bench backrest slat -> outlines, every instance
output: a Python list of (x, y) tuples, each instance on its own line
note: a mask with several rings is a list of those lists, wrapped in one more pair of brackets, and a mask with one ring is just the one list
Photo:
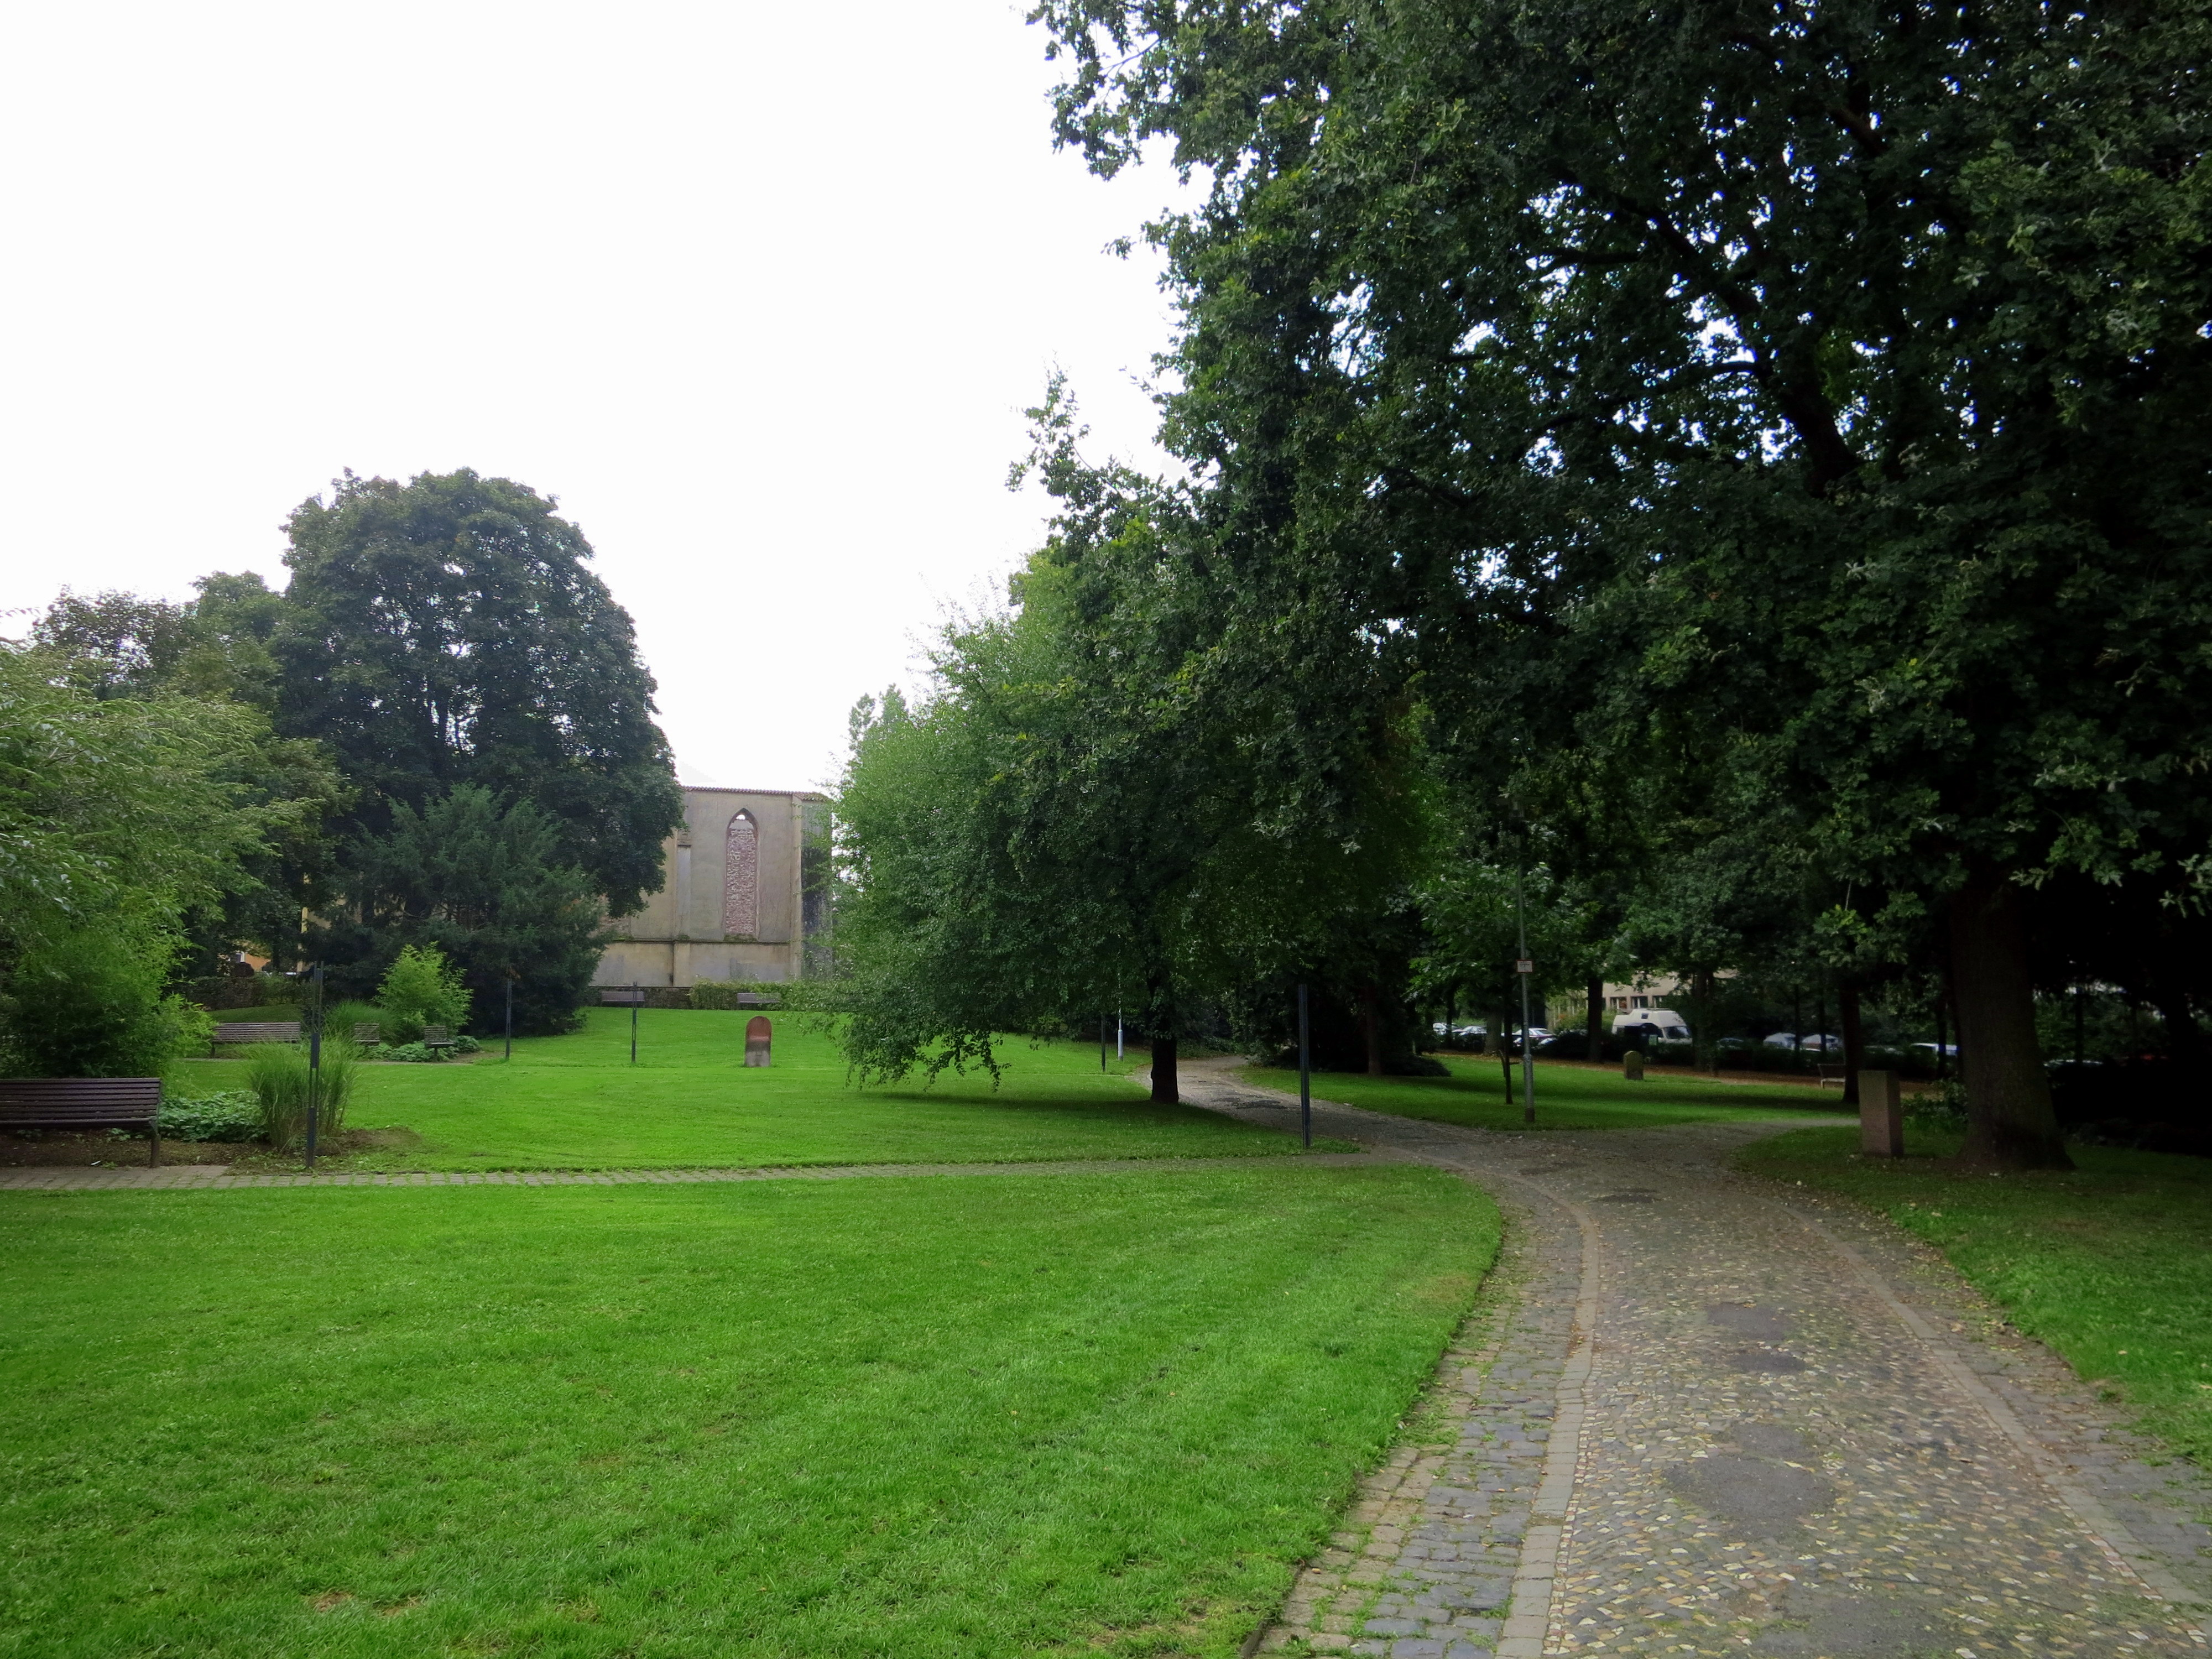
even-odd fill
[(137, 1079), (0, 1079), (0, 1123), (90, 1124), (151, 1121), (160, 1109), (162, 1083), (159, 1078)]
[(237, 1022), (216, 1025), (212, 1041), (217, 1044), (247, 1044), (264, 1042), (289, 1042), (300, 1040), (301, 1028), (299, 1022)]

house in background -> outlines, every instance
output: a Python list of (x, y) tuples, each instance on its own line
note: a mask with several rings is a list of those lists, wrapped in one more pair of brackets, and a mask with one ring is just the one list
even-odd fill
[(663, 884), (640, 913), (611, 922), (618, 938), (605, 951), (592, 983), (603, 987), (688, 987), (702, 981), (788, 981), (805, 975), (809, 946), (827, 944), (830, 817), (827, 799), (816, 793), (685, 785), (684, 825), (663, 844)]

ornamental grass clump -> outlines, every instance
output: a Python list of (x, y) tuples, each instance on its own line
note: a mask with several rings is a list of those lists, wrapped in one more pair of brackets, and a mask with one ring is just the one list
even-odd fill
[[(298, 1144), (305, 1137), (311, 1077), (307, 1049), (301, 1044), (266, 1043), (253, 1046), (246, 1061), (247, 1083), (259, 1103), (262, 1139), (279, 1151)], [(322, 1046), (317, 1098), (319, 1138), (333, 1137), (341, 1132), (356, 1074), (357, 1051), (350, 1042), (325, 1040)]]

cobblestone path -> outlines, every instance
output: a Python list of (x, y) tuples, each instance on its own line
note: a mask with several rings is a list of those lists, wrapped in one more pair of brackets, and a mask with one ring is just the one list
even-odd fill
[[(2206, 1655), (2203, 1602), (2212, 1598), (2212, 1533), (2193, 1518), (2212, 1504), (2212, 1485), (2185, 1466), (2155, 1467), (2063, 1364), (2010, 1330), (1936, 1255), (1858, 1206), (1729, 1173), (1727, 1155), (1775, 1126), (1729, 1124), (1541, 1135), (1460, 1129), (1316, 1103), (1316, 1130), (1458, 1170), (1494, 1193), (1508, 1213), (1510, 1251), (1463, 1346), (1447, 1357), (1429, 1413), (1445, 1431), (1420, 1434), (1371, 1481), (1328, 1553), (1304, 1571), (1262, 1650), (1447, 1659), (1580, 1654), (1807, 1656), (1831, 1659), (1994, 1659), (1994, 1656)], [(1296, 1102), (1193, 1066), (1185, 1097), (1254, 1121), (1284, 1124)]]
[(234, 1174), (225, 1165), (179, 1165), (160, 1168), (29, 1168), (0, 1170), (0, 1191), (205, 1190), (314, 1187), (420, 1187), (680, 1184), (779, 1180), (831, 1180), (872, 1177), (1197, 1172), (1272, 1166), (1291, 1158), (1302, 1164), (1363, 1166), (1395, 1159), (1397, 1154), (1379, 1151), (1352, 1153), (1311, 1153), (1196, 1158), (1111, 1159), (967, 1164), (884, 1164), (716, 1169), (630, 1169), (597, 1170), (361, 1172)]

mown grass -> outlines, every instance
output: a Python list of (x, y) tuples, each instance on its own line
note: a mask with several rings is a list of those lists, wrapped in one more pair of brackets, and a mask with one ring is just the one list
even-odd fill
[(1079, 1176), (884, 1177), (695, 1186), (6, 1195), (0, 1240), (10, 1265), (0, 1539), (8, 1565), (0, 1653), (49, 1659), (165, 1656), (769, 1656), (1229, 1655), (1278, 1604), (1297, 1562), (1322, 1547), (1358, 1474), (1378, 1458), (1492, 1260), (1498, 1220), (1479, 1191), (1434, 1171), (1400, 1166), (1344, 1170), (1286, 1160), (1271, 1167)]
[[(1643, 1082), (1628, 1082), (1617, 1069), (1538, 1060), (1536, 1066), (1537, 1130), (1634, 1127), (1773, 1115), (1778, 1110), (1832, 1115), (1837, 1098), (1803, 1085), (1720, 1083), (1692, 1075), (1648, 1074)], [(1452, 1075), (1443, 1078), (1370, 1077), (1351, 1073), (1314, 1073), (1311, 1085), (1316, 1097), (1370, 1110), (1487, 1129), (1520, 1129), (1523, 1126), (1519, 1061), (1515, 1062), (1512, 1099), (1507, 1102), (1499, 1061), (1492, 1057), (1453, 1056), (1443, 1060)], [(1298, 1077), (1294, 1070), (1247, 1068), (1241, 1075), (1250, 1083), (1296, 1094)]]
[(1844, 1194), (1871, 1205), (1939, 1249), (2021, 1330), (2051, 1346), (2084, 1377), (2106, 1384), (2136, 1413), (2142, 1426), (2200, 1464), (2212, 1465), (2212, 1160), (2091, 1146), (2070, 1147), (2077, 1171), (1995, 1176), (1960, 1173), (1940, 1162), (1957, 1152), (1957, 1137), (1908, 1131), (1909, 1157), (1895, 1162), (1860, 1157), (1855, 1130), (1810, 1129), (1759, 1143), (1738, 1156), (1743, 1169)]
[[(853, 1085), (834, 1040), (802, 1017), (775, 1016), (772, 1066), (743, 1067), (744, 1012), (640, 1010), (638, 1063), (629, 1063), (629, 1011), (595, 1008), (580, 1035), (518, 1041), (510, 1063), (495, 1042), (472, 1063), (362, 1066), (348, 1121), (359, 1130), (400, 1126), (420, 1138), (403, 1146), (362, 1152), (339, 1161), (346, 1168), (433, 1170), (799, 1166), (836, 1164), (1237, 1156), (1300, 1152), (1295, 1138), (1190, 1108), (1154, 1108), (1127, 1079), (1127, 1063), (1101, 1072), (1095, 1047), (1009, 1040), (1000, 1086), (978, 1073), (872, 1089)], [(203, 1091), (241, 1085), (242, 1063), (209, 1060), (184, 1065), (185, 1086)]]

